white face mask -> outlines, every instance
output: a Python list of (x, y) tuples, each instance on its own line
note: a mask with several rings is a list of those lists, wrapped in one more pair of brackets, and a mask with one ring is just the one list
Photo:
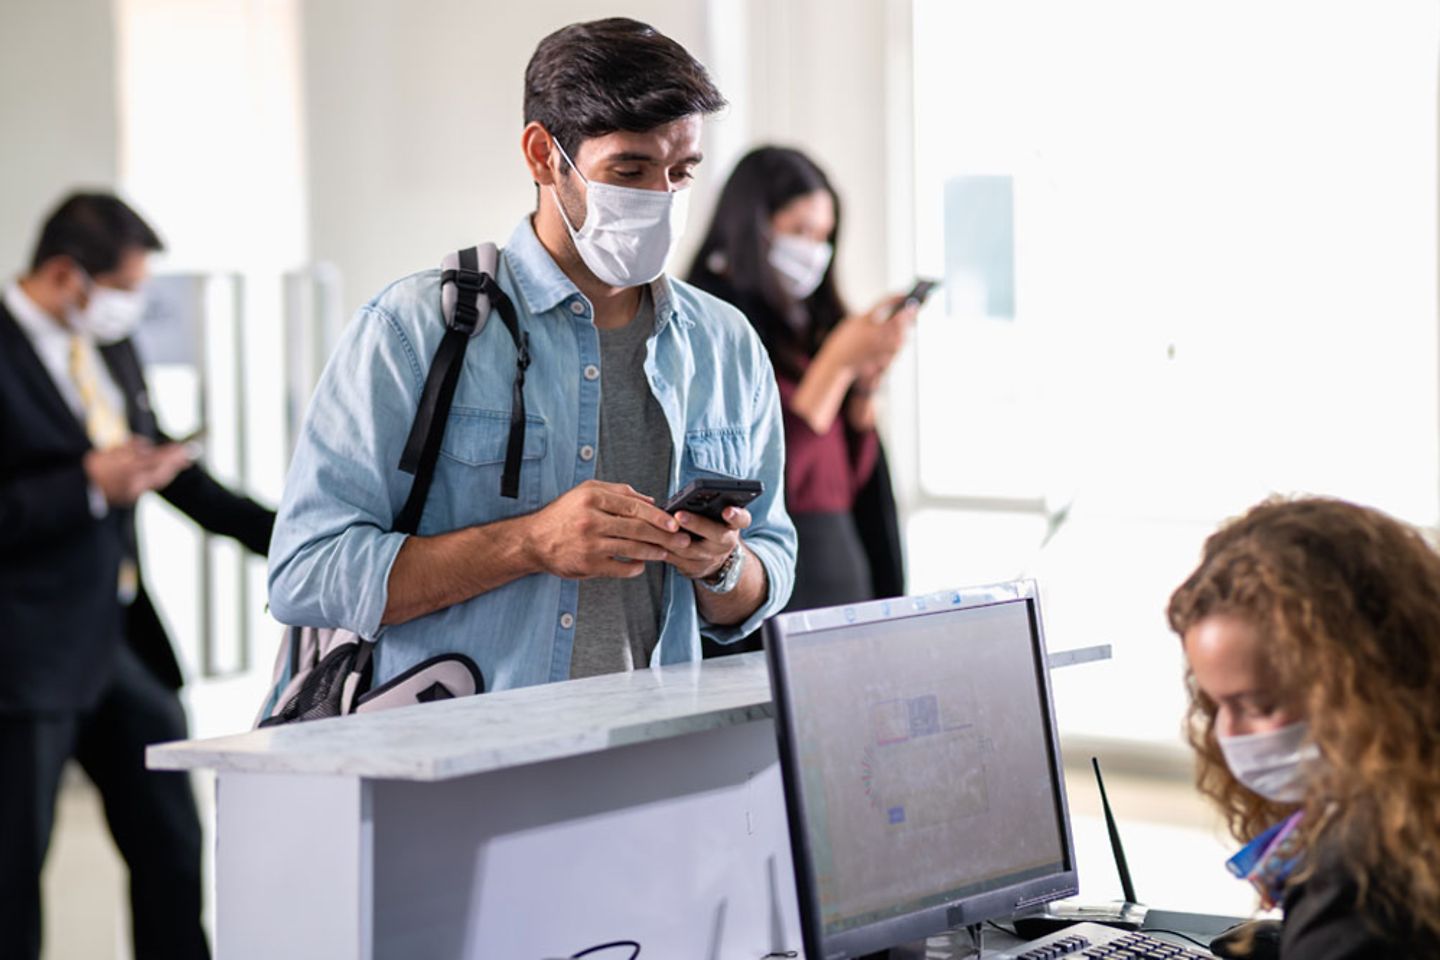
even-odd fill
[(552, 185), (556, 205), (583, 262), (601, 282), (614, 287), (630, 287), (648, 283), (660, 276), (685, 227), (688, 210), (689, 190), (663, 191), (623, 187), (590, 181), (583, 176), (556, 139), (555, 146), (586, 186), (586, 218), (579, 231), (570, 222), (556, 190)]
[(775, 271), (781, 287), (788, 295), (797, 300), (805, 300), (820, 286), (833, 255), (833, 248), (831, 244), (789, 234), (776, 234), (771, 239), (767, 259), (770, 266)]
[(91, 285), (87, 305), (82, 309), (71, 310), (70, 321), (72, 329), (87, 333), (98, 343), (104, 345), (120, 341), (132, 335), (138, 326), (145, 310), (145, 299), (142, 292), (122, 290), (96, 285)]
[(1321, 756), (1315, 744), (1305, 742), (1308, 734), (1308, 724), (1302, 721), (1273, 731), (1246, 735), (1217, 738), (1228, 767), (1236, 780), (1252, 791), (1275, 802), (1297, 803), (1304, 799), (1309, 774)]

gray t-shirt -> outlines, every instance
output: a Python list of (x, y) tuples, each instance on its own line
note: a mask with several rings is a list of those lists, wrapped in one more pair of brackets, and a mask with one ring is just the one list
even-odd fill
[[(653, 303), (647, 289), (635, 318), (623, 328), (599, 331), (601, 357), (601, 393), (597, 480), (627, 484), (662, 504), (667, 494), (673, 451), (665, 414), (651, 392), (644, 369), (647, 342), (655, 327)], [(647, 667), (658, 638), (665, 570), (664, 563), (650, 562), (641, 576), (630, 579), (596, 579), (580, 581), (570, 677), (575, 678)]]

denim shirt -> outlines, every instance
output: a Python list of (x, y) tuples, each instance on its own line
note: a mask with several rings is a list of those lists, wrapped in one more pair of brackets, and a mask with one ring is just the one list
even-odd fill
[[(288, 474), (269, 555), (270, 606), (276, 618), (290, 625), (345, 628), (376, 640), (374, 682), (380, 684), (436, 653), (461, 652), (475, 660), (490, 691), (569, 678), (579, 582), (545, 574), (530, 575), (456, 605), (403, 624), (381, 627), (390, 570), (406, 535), (391, 531), (413, 479), (398, 466), (431, 359), (444, 333), (438, 268), (400, 279), (362, 308), (343, 333), (312, 398)], [(498, 282), (514, 303), (521, 327), (529, 334), (532, 359), (524, 387), (527, 417), (518, 500), (499, 496), (509, 428), (516, 351), (497, 313), (469, 343), (419, 533), (432, 535), (534, 512), (595, 474), (600, 402), (600, 348), (591, 305), (543, 249), (527, 217), (516, 229), (500, 258)], [(700, 632), (722, 643), (740, 639), (786, 605), (793, 583), (797, 538), (783, 501), (784, 440), (778, 391), (768, 357), (749, 323), (733, 306), (664, 276), (651, 285), (657, 325), (647, 344), (644, 372), (666, 419), (673, 448), (670, 494), (698, 476), (761, 479), (765, 492), (749, 506), (754, 521), (742, 538), (768, 574), (768, 598), (743, 624), (712, 625), (700, 618), (692, 583), (667, 564), (660, 634), (651, 665), (700, 659)]]

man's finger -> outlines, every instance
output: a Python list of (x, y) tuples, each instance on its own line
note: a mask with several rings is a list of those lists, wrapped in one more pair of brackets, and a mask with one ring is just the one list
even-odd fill
[(645, 521), (628, 517), (612, 517), (600, 528), (601, 532), (609, 536), (634, 542), (641, 542), (655, 545), (668, 550), (678, 549), (689, 545), (690, 537), (677, 529), (674, 533), (659, 529)]
[(654, 503), (654, 498), (641, 493), (628, 484), (592, 480), (586, 484), (604, 493), (616, 496), (637, 499), (643, 502)]
[(607, 578), (616, 579), (632, 579), (643, 574), (646, 566), (642, 563), (611, 559), (607, 559), (596, 562), (587, 578), (592, 579)]
[(752, 522), (752, 516), (746, 508), (731, 506), (724, 511), (723, 516), (730, 529), (741, 530), (748, 529)]
[(596, 543), (595, 552), (607, 556), (639, 561), (662, 562), (667, 561), (673, 552), (662, 546), (634, 539), (610, 537)]
[(681, 512), (676, 515), (677, 520), (683, 528), (707, 540), (718, 541), (733, 528), (729, 526), (690, 512)]
[(600, 509), (615, 516), (633, 518), (644, 522), (660, 530), (674, 532), (679, 530), (679, 524), (675, 519), (649, 502), (630, 497), (601, 498)]

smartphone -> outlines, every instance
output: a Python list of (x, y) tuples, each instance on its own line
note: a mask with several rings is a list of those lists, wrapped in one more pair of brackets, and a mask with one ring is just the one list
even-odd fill
[(206, 435), (206, 428), (202, 427), (183, 437), (174, 441), (185, 448), (187, 454), (192, 461), (200, 459), (203, 455), (204, 449), (203, 439)]
[(671, 514), (682, 511), (723, 523), (723, 511), (729, 507), (745, 507), (763, 493), (765, 487), (761, 481), (712, 478), (701, 478), (689, 483), (665, 504), (662, 509)]
[(914, 284), (905, 296), (902, 306), (912, 304), (917, 307), (924, 304), (935, 288), (940, 285), (940, 281), (926, 278), (917, 278)]
[(940, 285), (940, 281), (926, 278), (917, 278), (912, 287), (889, 315), (884, 317), (876, 316), (875, 323), (881, 323), (886, 322), (902, 309), (908, 306), (920, 307), (926, 301), (935, 288)]

